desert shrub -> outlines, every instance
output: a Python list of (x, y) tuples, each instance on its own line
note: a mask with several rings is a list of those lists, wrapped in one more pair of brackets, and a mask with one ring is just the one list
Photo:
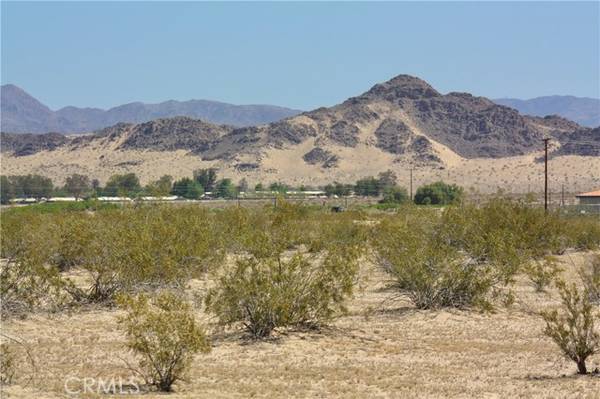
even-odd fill
[(79, 265), (91, 276), (92, 283), (82, 297), (94, 302), (110, 301), (116, 293), (149, 288), (158, 288), (168, 286), (182, 286), (190, 279), (201, 275), (213, 265), (218, 263), (223, 257), (219, 236), (213, 229), (209, 212), (203, 209), (185, 207), (149, 206), (151, 207), (132, 208), (95, 216), (95, 238), (86, 248), (86, 256)]
[(463, 188), (453, 184), (447, 184), (440, 181), (434, 183), (419, 187), (415, 193), (414, 202), (420, 205), (442, 205), (455, 204), (461, 202), (464, 195), (464, 191)]
[(525, 266), (525, 272), (537, 292), (543, 292), (558, 276), (562, 272), (562, 268), (559, 267), (557, 258), (553, 256), (547, 256), (539, 260), (534, 260)]
[(516, 217), (511, 211), (493, 203), (480, 207), (465, 205), (458, 207), (450, 207), (445, 210), (440, 221), (440, 225), (435, 234), (437, 239), (453, 247), (467, 255), (474, 263), (492, 266), (497, 282), (509, 283), (518, 271), (520, 266), (527, 257), (518, 241), (518, 236), (511, 221)]
[(378, 202), (385, 204), (403, 204), (409, 202), (410, 199), (407, 191), (405, 188), (397, 186), (390, 186), (383, 189), (383, 199)]
[[(597, 225), (592, 221), (564, 216), (556, 212), (545, 213), (543, 209), (533, 207), (526, 203), (500, 198), (496, 198), (480, 206), (464, 205), (444, 209), (440, 228), (437, 234), (440, 239), (468, 254), (472, 259), (479, 263), (487, 263), (493, 267), (499, 281), (510, 282), (518, 271), (535, 272), (536, 265), (531, 265), (531, 260), (540, 260), (551, 254), (562, 254), (568, 247), (585, 248), (593, 248), (593, 237)], [(541, 272), (543, 268), (538, 267), (536, 271)]]
[(15, 354), (8, 344), (4, 343), (0, 343), (0, 385), (10, 385), (13, 381), (16, 372), (15, 365), (16, 367), (15, 360), (16, 362)]
[(57, 266), (62, 271), (64, 271), (81, 264), (89, 254), (87, 252), (92, 241), (96, 239), (96, 229), (91, 216), (84, 213), (76, 214), (62, 214), (61, 217), (56, 217), (53, 224), (55, 228), (53, 240), (55, 245), (54, 252), (49, 260), (53, 264)]
[(590, 259), (589, 259), (579, 272), (582, 282), (588, 295), (589, 300), (593, 303), (600, 304), (600, 255), (595, 255)]
[(494, 282), (490, 268), (471, 261), (456, 248), (438, 239), (434, 233), (440, 225), (435, 219), (423, 220), (418, 225), (412, 220), (415, 215), (402, 215), (384, 221), (377, 227), (373, 241), (377, 261), (393, 277), (395, 286), (414, 303), (417, 308), (426, 309), (445, 307), (454, 307), (461, 308), (475, 306), (486, 308), (491, 306), (488, 298)]
[(594, 313), (593, 305), (589, 300), (587, 293), (580, 294), (575, 284), (569, 286), (560, 280), (557, 284), (562, 302), (562, 311), (555, 310), (541, 312), (546, 325), (544, 333), (558, 345), (564, 356), (576, 363), (579, 374), (587, 374), (586, 359), (590, 356), (600, 351), (600, 333), (595, 327), (595, 318), (600, 319), (600, 315)]
[(598, 218), (591, 216), (586, 216), (570, 217), (566, 216), (565, 219), (568, 221), (566, 227), (569, 238), (569, 244), (576, 249), (585, 250), (594, 250), (600, 248), (600, 221)]
[(286, 203), (272, 213), (262, 214), (266, 219), (253, 230), (245, 228), (240, 229), (250, 233), (239, 240), (239, 252), (232, 266), (226, 268), (218, 275), (216, 286), (209, 291), (206, 300), (207, 309), (218, 317), (221, 325), (230, 326), (239, 323), (255, 338), (268, 337), (275, 328), (294, 326), (317, 326), (326, 322), (344, 309), (344, 300), (351, 295), (358, 270), (358, 260), (364, 248), (364, 236), (360, 227), (347, 219), (339, 221), (332, 217), (319, 214), (319, 218), (300, 218), (306, 210)]
[[(54, 294), (58, 290), (64, 296), (69, 296), (77, 302), (111, 302), (115, 293), (142, 289), (184, 285), (190, 278), (200, 276), (213, 266), (218, 264), (223, 256), (223, 237), (220, 230), (215, 228), (211, 212), (205, 209), (182, 207), (144, 205), (114, 209), (101, 209), (94, 212), (64, 212), (42, 213), (35, 211), (2, 213), (2, 257), (8, 260), (2, 266), (3, 280), (0, 284), (11, 308), (28, 308), (47, 300), (50, 293)], [(60, 272), (75, 267), (88, 275), (89, 285), (75, 284), (67, 277), (61, 276)]]
[(119, 322), (127, 337), (127, 346), (139, 359), (139, 367), (134, 368), (144, 379), (147, 384), (165, 392), (171, 391), (173, 383), (183, 379), (196, 353), (210, 351), (210, 346), (204, 331), (196, 322), (190, 305), (185, 301), (172, 293), (162, 292), (152, 299), (143, 294), (136, 296), (124, 296), (119, 298), (119, 302), (127, 314), (119, 318)]
[(0, 266), (0, 308), (3, 316), (15, 315), (30, 311), (37, 307), (54, 310), (66, 304), (69, 299), (65, 296), (64, 287), (68, 284), (61, 276), (58, 268), (47, 262), (54, 255), (55, 243), (55, 230), (53, 225), (47, 222), (47, 217), (27, 216), (23, 218), (3, 215), (2, 220), (2, 262)]

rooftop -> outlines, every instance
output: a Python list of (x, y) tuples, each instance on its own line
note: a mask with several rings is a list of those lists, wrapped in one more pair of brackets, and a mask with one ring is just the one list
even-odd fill
[(600, 190), (597, 190), (595, 191), (584, 193), (579, 194), (575, 197), (600, 197)]

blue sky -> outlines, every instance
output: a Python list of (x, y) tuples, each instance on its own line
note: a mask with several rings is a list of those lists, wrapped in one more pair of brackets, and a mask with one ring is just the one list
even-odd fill
[(149, 102), (203, 98), (240, 104), (263, 103), (306, 109), (336, 104), (398, 74), (408, 73), (425, 79), (441, 92), (464, 91), (493, 98), (500, 97), (528, 98), (553, 94), (600, 97), (600, 3), (491, 3), (487, 2), (449, 3), (173, 3), (145, 2), (123, 3), (12, 3), (2, 2), (1, 83), (15, 83), (55, 110), (65, 105), (108, 107), (138, 100)]

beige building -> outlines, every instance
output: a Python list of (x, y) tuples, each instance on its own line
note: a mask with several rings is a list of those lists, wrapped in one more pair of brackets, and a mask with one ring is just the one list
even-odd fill
[(579, 194), (576, 197), (578, 198), (580, 206), (581, 205), (600, 205), (600, 190), (596, 190), (591, 192)]

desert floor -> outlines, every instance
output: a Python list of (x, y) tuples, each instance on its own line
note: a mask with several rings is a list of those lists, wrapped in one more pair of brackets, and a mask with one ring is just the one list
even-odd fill
[[(195, 357), (187, 382), (179, 383), (168, 397), (177, 398), (283, 397), (404, 398), (420, 397), (509, 398), (600, 398), (600, 376), (576, 376), (574, 363), (562, 358), (556, 346), (542, 334), (544, 324), (536, 312), (558, 304), (556, 292), (536, 293), (526, 279), (520, 279), (515, 286), (516, 302), (509, 308), (499, 306), (495, 313), (451, 310), (416, 311), (406, 299), (390, 300), (396, 295), (387, 285), (386, 276), (366, 261), (363, 266), (360, 286), (349, 306), (349, 314), (338, 319), (328, 328), (321, 331), (285, 331), (266, 342), (254, 342), (244, 338), (240, 331), (217, 331), (209, 316), (198, 310), (198, 316), (212, 332), (212, 353)], [(22, 320), (4, 321), (1, 332), (27, 342), (35, 359), (36, 371), (31, 381), (31, 367), (21, 351), (16, 384), (4, 388), (8, 398), (92, 397), (105, 395), (68, 395), (65, 391), (66, 379), (73, 391), (82, 388), (76, 383), (84, 378), (128, 378), (131, 373), (122, 359), (133, 360), (123, 346), (123, 337), (117, 327), (116, 320), (119, 310), (89, 309), (70, 314), (30, 316)], [(589, 254), (568, 253), (560, 257), (566, 279), (575, 279), (577, 269)], [(210, 282), (194, 281), (190, 287), (200, 294)], [(600, 368), (600, 354), (588, 361), (588, 369)], [(143, 397), (166, 396), (149, 393)]]
[[(544, 164), (535, 160), (543, 155), (539, 153), (513, 157), (496, 159), (487, 158), (465, 159), (447, 151), (439, 154), (446, 164), (444, 168), (429, 166), (414, 166), (406, 160), (398, 159), (371, 146), (361, 145), (357, 149), (331, 148), (342, 160), (337, 168), (328, 169), (306, 164), (302, 159), (303, 154), (312, 148), (309, 141), (295, 148), (282, 150), (270, 149), (263, 155), (260, 169), (252, 172), (241, 172), (234, 167), (235, 162), (205, 161), (182, 150), (159, 152), (154, 151), (108, 150), (104, 148), (86, 148), (75, 151), (64, 149), (45, 151), (28, 156), (17, 157), (2, 154), (1, 171), (4, 175), (39, 174), (49, 177), (58, 185), (63, 184), (66, 177), (74, 173), (80, 173), (100, 180), (103, 185), (112, 174), (135, 172), (144, 185), (167, 174), (176, 178), (191, 177), (194, 170), (200, 168), (215, 167), (219, 169), (219, 176), (232, 178), (236, 183), (244, 177), (252, 187), (259, 182), (267, 184), (278, 180), (296, 186), (302, 185), (319, 186), (335, 182), (352, 183), (366, 176), (374, 176), (385, 170), (393, 170), (398, 178), (398, 184), (408, 188), (410, 183), (410, 169), (413, 168), (413, 181), (415, 189), (421, 185), (441, 180), (461, 185), (467, 190), (488, 194), (496, 192), (500, 189), (508, 193), (542, 193), (544, 181)], [(588, 192), (600, 188), (600, 157), (560, 156), (549, 160), (549, 188), (553, 200), (558, 201), (561, 192), (574, 193)], [(251, 158), (238, 160), (242, 162), (256, 162)]]

